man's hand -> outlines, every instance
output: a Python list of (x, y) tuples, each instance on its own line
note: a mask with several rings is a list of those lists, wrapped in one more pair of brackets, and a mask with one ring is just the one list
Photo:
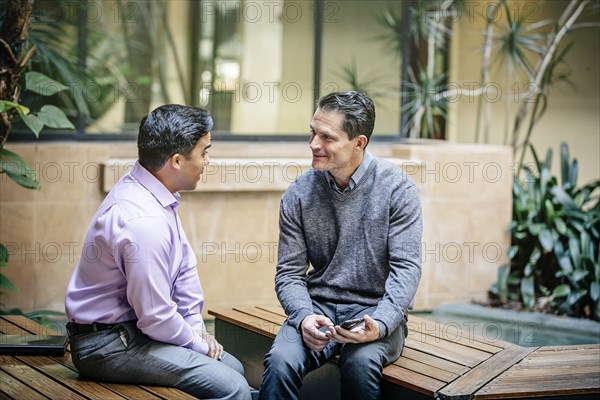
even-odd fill
[(379, 339), (380, 332), (378, 323), (368, 315), (364, 316), (365, 325), (363, 328), (355, 332), (342, 328), (339, 326), (330, 326), (325, 335), (338, 343), (365, 343), (374, 341)]
[(205, 331), (201, 333), (203, 340), (208, 344), (208, 351), (206, 355), (216, 360), (221, 360), (223, 356), (224, 352), (224, 348), (212, 335)]
[(313, 351), (318, 352), (324, 349), (330, 340), (325, 333), (318, 330), (323, 327), (329, 327), (333, 330), (333, 324), (331, 320), (325, 316), (312, 314), (304, 318), (301, 324), (301, 331), (304, 343)]

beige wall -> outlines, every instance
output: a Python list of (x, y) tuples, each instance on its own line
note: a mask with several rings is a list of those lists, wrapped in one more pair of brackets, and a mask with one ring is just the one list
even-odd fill
[[(579, 184), (600, 178), (600, 54), (599, 50), (600, 38), (596, 29), (573, 30), (563, 41), (563, 46), (573, 40), (574, 45), (566, 58), (567, 65), (557, 67), (558, 72), (570, 72), (569, 79), (573, 86), (563, 82), (552, 86), (549, 92), (547, 111), (533, 130), (532, 141), (538, 153), (544, 155), (549, 147), (554, 150), (553, 172), (559, 177), (559, 148), (561, 141), (569, 144), (571, 155), (578, 158), (580, 167)], [(490, 2), (471, 2), (476, 15), (471, 21), (465, 14), (455, 26), (451, 51), (450, 82), (468, 89), (467, 82), (479, 82), (481, 63), (484, 25), (481, 17), (483, 9)], [(504, 144), (505, 100), (509, 101), (509, 121), (513, 121), (518, 104), (514, 100), (514, 94), (527, 95), (528, 91), (527, 84), (532, 80), (522, 77), (507, 77), (500, 68), (495, 68), (492, 73), (491, 81), (503, 90), (497, 101), (492, 86), (488, 98), (492, 105), (491, 144)], [(477, 99), (465, 94), (457, 101), (450, 104), (449, 140), (467, 143), (474, 143)], [(558, 19), (568, 2), (560, 0), (544, 2), (518, 1), (511, 2), (511, 9), (527, 16), (527, 22), (541, 21), (547, 18)], [(531, 157), (527, 157), (525, 163), (531, 162)]]
[[(510, 220), (510, 152), (507, 148), (429, 143), (397, 146), (372, 144), (371, 152), (382, 157), (393, 157), (415, 181), (421, 193), (424, 213), (423, 262), (423, 277), (416, 300), (416, 308), (430, 308), (440, 303), (484, 298), (488, 287), (495, 277), (497, 268), (504, 260), (509, 241), (507, 227)], [(183, 225), (197, 256), (199, 273), (205, 293), (207, 307), (276, 303), (273, 285), (278, 235), (278, 205), (283, 191), (297, 172), (309, 165), (307, 145), (300, 143), (220, 143), (216, 141), (210, 157), (230, 160), (226, 168), (218, 164), (197, 192), (184, 193), (179, 210)], [(67, 283), (81, 251), (83, 238), (91, 217), (106, 194), (104, 187), (110, 187), (122, 172), (107, 160), (136, 157), (135, 143), (103, 143), (66, 142), (17, 144), (8, 146), (37, 168), (42, 187), (41, 191), (26, 190), (5, 179), (0, 185), (0, 241), (8, 247), (10, 254), (9, 265), (2, 271), (21, 291), (3, 293), (1, 301), (5, 308), (19, 307), (26, 311), (41, 309), (63, 310), (64, 295)], [(255, 182), (256, 160), (268, 165), (263, 157), (280, 166), (292, 165), (289, 169), (274, 168), (270, 188)]]

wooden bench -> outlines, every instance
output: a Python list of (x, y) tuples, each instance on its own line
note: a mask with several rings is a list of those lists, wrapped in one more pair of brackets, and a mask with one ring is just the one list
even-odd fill
[[(38, 399), (85, 399), (98, 400), (115, 399), (188, 400), (196, 398), (173, 388), (139, 385), (130, 385), (106, 383), (98, 383), (86, 380), (80, 379), (71, 359), (71, 355), (68, 351), (63, 357), (32, 356), (16, 356), (0, 355), (0, 399), (13, 399), (17, 400)], [(22, 316), (14, 316), (2, 315), (0, 319), (0, 334), (29, 334), (50, 335), (58, 333)]]
[[(460, 399), (543, 398), (596, 399), (600, 389), (600, 345), (545, 347), (523, 347), (499, 340), (486, 339), (471, 332), (462, 331), (452, 324), (441, 324), (414, 316), (409, 316), (409, 334), (401, 357), (383, 370), (382, 394), (384, 399), (424, 399), (428, 398), (445, 399)], [(226, 350), (238, 357), (244, 365), (250, 386), (259, 387), (263, 369), (263, 359), (286, 316), (281, 307), (271, 306), (267, 307), (242, 307), (208, 310), (209, 314), (215, 317), (215, 334)], [(334, 400), (340, 398), (339, 383), (339, 372), (334, 361), (308, 374), (301, 391), (301, 398), (313, 400), (321, 399)]]

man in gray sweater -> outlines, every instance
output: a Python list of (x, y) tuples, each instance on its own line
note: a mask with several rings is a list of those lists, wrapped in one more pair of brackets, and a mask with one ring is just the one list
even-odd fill
[[(422, 218), (418, 190), (412, 182), (397, 166), (371, 155), (365, 150), (373, 130), (375, 119), (375, 105), (366, 95), (356, 92), (337, 92), (321, 97), (311, 123), (310, 148), (313, 156), (312, 169), (302, 175), (292, 183), (282, 198), (280, 208), (280, 233), (277, 269), (275, 279), (276, 292), (288, 318), (279, 331), (272, 347), (265, 359), (265, 368), (259, 397), (266, 400), (297, 399), (302, 382), (307, 373), (323, 365), (336, 354), (340, 354), (341, 391), (343, 399), (379, 399), (382, 368), (398, 358), (405, 343), (407, 311), (412, 305), (421, 274), (420, 246), (422, 231)], [(357, 318), (363, 321), (357, 327), (345, 329), (340, 326), (344, 321)]]

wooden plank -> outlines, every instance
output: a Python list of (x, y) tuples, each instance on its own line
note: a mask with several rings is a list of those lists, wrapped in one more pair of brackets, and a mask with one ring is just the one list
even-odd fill
[(579, 353), (588, 354), (600, 354), (600, 345), (594, 345), (596, 346), (578, 347), (580, 346), (553, 348), (555, 349), (540, 348), (530, 355), (533, 356), (540, 355), (545, 357), (551, 354), (575, 354)]
[(197, 398), (193, 396), (174, 388), (166, 387), (152, 386), (148, 386), (144, 385), (143, 388), (149, 392), (153, 394), (158, 396), (163, 399), (174, 400), (194, 400)]
[[(536, 370), (551, 369), (556, 367), (556, 363), (545, 364), (547, 363), (526, 363), (526, 359), (517, 364), (510, 369), (521, 370), (521, 369), (528, 370), (534, 369)], [(595, 359), (569, 361), (562, 363), (561, 366), (568, 367), (586, 367), (593, 366), (597, 367), (600, 373), (600, 362), (597, 358)]]
[(24, 357), (15, 357), (24, 364), (29, 366), (78, 393), (85, 393), (86, 397), (92, 400), (115, 399), (123, 399), (123, 397), (117, 394), (95, 382), (86, 380), (78, 380), (79, 374), (74, 370), (67, 367), (61, 363), (57, 363), (53, 358), (47, 357), (28, 356)]
[(50, 378), (18, 360), (12, 357), (6, 356), (0, 356), (0, 369), (14, 377), (18, 377), (19, 380), (31, 388), (43, 393), (51, 398), (60, 399), (73, 399), (75, 400), (86, 399), (68, 388), (56, 382)]
[(421, 352), (417, 350), (405, 347), (402, 352), (401, 358), (406, 358), (410, 359), (429, 365), (433, 366), (458, 375), (461, 375), (470, 370), (470, 368), (460, 364), (442, 359), (438, 357), (433, 356), (429, 354)]
[(250, 315), (229, 309), (218, 309), (216, 310), (209, 310), (208, 313), (227, 322), (244, 328), (267, 337), (274, 339), (280, 327), (279, 325), (260, 318), (250, 316)]
[(400, 357), (397, 361), (393, 363), (394, 365), (410, 370), (446, 383), (448, 383), (459, 377), (459, 375), (441, 369), (430, 365), (424, 364), (420, 362), (403, 357)]
[(446, 348), (427, 343), (421, 342), (416, 340), (412, 340), (409, 336), (406, 340), (405, 347), (435, 356), (445, 360), (453, 362), (469, 367), (474, 367), (491, 356), (487, 353), (485, 358), (472, 358), (458, 352), (453, 351)]
[(453, 354), (456, 361), (460, 362), (462, 364), (472, 366), (476, 365), (492, 356), (493, 354), (464, 346), (444, 339), (413, 332), (409, 332), (407, 341), (415, 342), (419, 342), (425, 345), (429, 345), (428, 349), (432, 346), (442, 349)]
[(0, 370), (0, 392), (4, 394), (9, 398), (21, 400), (34, 400), (45, 399), (48, 398), (41, 393), (31, 388), (16, 378), (9, 374), (4, 371)]
[(546, 381), (539, 385), (532, 381), (519, 383), (505, 384), (501, 382), (493, 383), (485, 386), (474, 395), (474, 399), (480, 400), (487, 399), (518, 398), (525, 398), (559, 396), (570, 396), (587, 394), (600, 393), (599, 385), (600, 385), (598, 374), (594, 379), (589, 378), (580, 380), (553, 381), (553, 380)]
[(441, 399), (470, 399), (472, 395), (501, 373), (503, 372), (535, 350), (535, 348), (525, 348), (515, 345), (513, 345), (496, 354), (440, 390), (435, 396)]
[(391, 364), (387, 366), (383, 369), (383, 379), (385, 380), (428, 396), (433, 397), (435, 392), (446, 385), (445, 383), (425, 375)]
[(541, 352), (552, 351), (559, 351), (570, 350), (568, 351), (577, 350), (600, 349), (600, 344), (579, 344), (575, 345), (546, 346), (540, 347), (535, 353)]
[(257, 306), (257, 308), (276, 314), (285, 318), (287, 318), (287, 316), (285, 312), (281, 306), (277, 305), (273, 306)]
[(552, 354), (548, 354), (548, 356), (544, 357), (539, 357), (539, 356), (528, 358), (522, 362), (525, 364), (531, 365), (540, 364), (564, 363), (583, 362), (590, 360), (598, 360), (599, 356), (595, 354), (564, 355), (560, 354), (556, 355)]
[(408, 329), (413, 331), (432, 336), (442, 338), (449, 341), (490, 353), (496, 353), (507, 347), (510, 343), (499, 340), (491, 341), (482, 336), (475, 333), (473, 329), (464, 329), (458, 324), (442, 323), (414, 316), (409, 316)]
[(256, 307), (250, 308), (240, 308), (234, 307), (233, 310), (241, 312), (270, 322), (278, 325), (282, 325), (285, 321), (287, 317), (282, 317), (281, 315), (266, 311)]
[[(141, 398), (150, 400), (173, 399), (179, 398), (184, 399), (190, 399), (186, 393), (173, 388), (165, 388), (164, 392), (165, 396), (152, 394), (155, 393), (164, 393), (161, 389), (149, 391), (145, 389), (152, 387), (143, 387), (135, 385), (100, 382), (92, 381), (79, 377), (77, 370), (72, 362), (69, 350), (63, 357), (42, 357), (65, 367), (72, 372), (63, 371), (63, 373), (71, 375), (71, 379), (76, 379), (77, 385), (80, 384), (87, 387), (83, 393), (91, 398), (124, 399), (136, 400)], [(47, 332), (43, 334), (55, 334), (54, 330), (44, 327), (29, 319), (23, 316), (2, 316), (9, 317), (0, 322), (0, 330), (7, 329), (16, 334), (23, 332), (33, 333), (40, 332)]]
[(588, 364), (583, 366), (561, 365), (547, 365), (546, 368), (516, 368), (514, 367), (508, 370), (499, 377), (535, 377), (541, 379), (546, 379), (544, 378), (552, 379), (553, 376), (562, 376), (592, 373), (597, 373), (600, 377), (600, 366), (597, 360), (595, 365)]
[(110, 383), (103, 383), (102, 385), (111, 390), (128, 399), (135, 400), (140, 399), (159, 400), (163, 400), (162, 398), (153, 394), (139, 386), (134, 385), (130, 384)]

